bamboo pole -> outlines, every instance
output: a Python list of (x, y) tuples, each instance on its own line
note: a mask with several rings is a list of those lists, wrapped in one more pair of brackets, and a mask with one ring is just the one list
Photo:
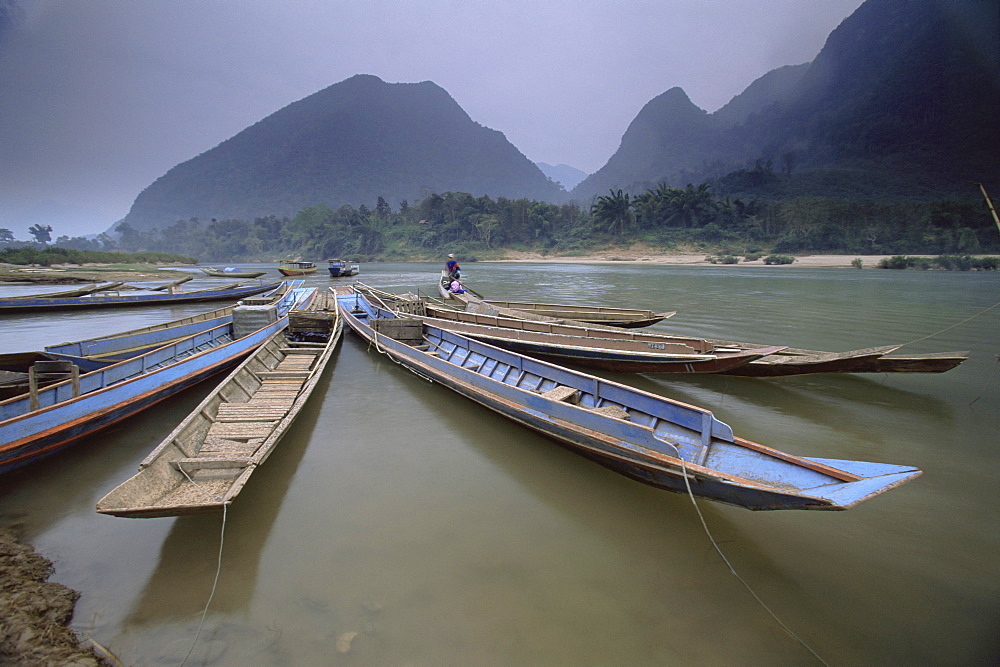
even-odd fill
[(1000, 219), (994, 206), (983, 184), (981, 183), (976, 183), (980, 189), (987, 203), (989, 209), (996, 223), (999, 231), (1000, 229)]

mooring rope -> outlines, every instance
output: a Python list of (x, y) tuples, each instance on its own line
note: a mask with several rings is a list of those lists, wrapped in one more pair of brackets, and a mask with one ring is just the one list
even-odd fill
[(193, 485), (211, 498), (222, 503), (223, 514), (220, 535), (220, 541), (217, 559), (217, 566), (210, 594), (202, 613), (195, 637), (190, 648), (180, 664), (181, 667), (186, 664), (192, 653), (200, 637), (207, 615), (208, 610), (216, 592), (218, 582), (220, 577), (222, 566), (222, 558), (224, 543), (224, 539), (227, 517), (227, 505), (222, 497), (213, 494), (195, 482), (180, 464), (178, 468)]
[(756, 601), (773, 619), (781, 628), (819, 661), (823, 665), (829, 667), (828, 663), (787, 625), (774, 612), (753, 589), (743, 577), (738, 574), (711, 533), (691, 488), (685, 461), (676, 445), (669, 442), (665, 442), (677, 453), (677, 457), (681, 464), (682, 474), (688, 494), (707, 537), (716, 551), (731, 573), (746, 589)]
[(903, 344), (899, 346), (901, 348), (916, 343), (924, 341), (937, 336), (962, 325), (979, 317), (1000, 306), (1000, 301), (987, 308), (957, 323), (929, 335)]

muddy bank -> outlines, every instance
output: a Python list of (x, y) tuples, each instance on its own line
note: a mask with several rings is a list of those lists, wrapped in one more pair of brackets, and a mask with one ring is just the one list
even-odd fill
[(0, 530), (0, 664), (97, 666), (109, 664), (92, 649), (82, 646), (77, 636), (69, 627), (78, 593), (60, 584), (46, 581), (53, 571), (52, 563), (18, 540), (10, 528)]

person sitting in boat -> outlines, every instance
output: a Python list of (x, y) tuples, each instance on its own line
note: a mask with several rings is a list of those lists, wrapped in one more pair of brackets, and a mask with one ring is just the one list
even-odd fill
[(451, 281), (449, 288), (449, 292), (457, 294), (462, 294), (466, 292), (459, 280), (456, 279)]
[(454, 280), (460, 279), (460, 265), (455, 259), (454, 254), (449, 254), (446, 264), (447, 277)]

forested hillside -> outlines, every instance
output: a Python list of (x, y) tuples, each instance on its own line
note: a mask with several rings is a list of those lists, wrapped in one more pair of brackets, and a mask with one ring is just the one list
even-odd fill
[(270, 215), (291, 216), (304, 207), (322, 204), (332, 207), (369, 204), (381, 195), (391, 201), (419, 199), (432, 192), (465, 191), (479, 195), (538, 198), (556, 202), (567, 195), (498, 132), (475, 123), (443, 89), (433, 83), (391, 84), (369, 75), (358, 75), (329, 87), (276, 112), (214, 148), (173, 168), (140, 193), (124, 221), (137, 230), (163, 229), (179, 220), (251, 218)]

